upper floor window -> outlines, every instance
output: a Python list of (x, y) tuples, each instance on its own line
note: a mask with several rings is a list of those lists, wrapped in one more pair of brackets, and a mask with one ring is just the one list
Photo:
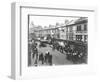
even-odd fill
[(78, 25), (77, 27), (77, 31), (81, 31), (82, 29), (81, 30), (81, 25)]
[(84, 27), (84, 31), (87, 31), (87, 24), (85, 24)]

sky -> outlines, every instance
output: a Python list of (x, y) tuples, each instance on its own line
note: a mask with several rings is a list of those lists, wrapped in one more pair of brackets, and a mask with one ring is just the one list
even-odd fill
[(30, 25), (33, 21), (34, 25), (38, 26), (39, 25), (43, 27), (46, 26), (48, 27), (50, 25), (56, 25), (56, 23), (64, 24), (65, 20), (71, 21), (72, 20), (76, 20), (80, 18), (78, 17), (58, 17), (44, 16), (32, 16), (34, 15), (30, 16)]

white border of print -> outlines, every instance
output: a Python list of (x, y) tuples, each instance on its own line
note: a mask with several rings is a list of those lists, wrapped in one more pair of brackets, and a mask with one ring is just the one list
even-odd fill
[[(12, 71), (12, 78), (17, 79), (26, 79), (43, 78), (60, 76), (75, 75), (81, 75), (94, 74), (96, 72), (95, 63), (95, 51), (93, 47), (95, 47), (95, 15), (96, 9), (92, 8), (84, 8), (68, 6), (67, 8), (61, 8), (43, 7), (45, 6), (38, 4), (40, 5), (35, 5), (31, 3), (13, 3), (12, 6)], [(66, 16), (66, 12), (67, 14), (67, 16), (81, 16), (88, 17), (88, 64), (82, 65), (73, 65), (55, 66), (46, 66), (48, 67), (43, 66), (39, 67), (28, 67), (27, 60), (28, 60), (27, 55), (27, 41), (28, 33), (27, 16), (29, 14), (33, 14), (52, 15), (62, 15)], [(39, 6), (41, 7), (36, 7)]]

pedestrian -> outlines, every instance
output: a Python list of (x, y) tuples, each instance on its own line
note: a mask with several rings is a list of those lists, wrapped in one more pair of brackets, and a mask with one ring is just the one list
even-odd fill
[(49, 53), (48, 50), (45, 54), (45, 60), (44, 58), (46, 64), (47, 62), (48, 64), (48, 59)]
[(35, 55), (33, 52), (32, 55), (33, 60)]
[(39, 56), (39, 61), (43, 62), (41, 63), (44, 64), (44, 57), (42, 52)]
[(48, 61), (49, 65), (52, 65), (52, 56), (53, 55), (49, 54)]

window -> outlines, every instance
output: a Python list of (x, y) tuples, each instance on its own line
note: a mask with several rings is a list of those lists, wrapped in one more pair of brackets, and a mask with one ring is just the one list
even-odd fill
[(81, 25), (78, 25), (77, 27), (77, 31), (81, 31)]
[(82, 35), (76, 35), (76, 40), (78, 40), (82, 41)]
[(85, 24), (84, 27), (84, 31), (87, 31), (87, 24)]
[(87, 41), (87, 35), (84, 35), (84, 41)]
[(76, 40), (78, 40), (78, 35), (76, 35)]
[(80, 40), (81, 42), (82, 40), (82, 35), (79, 36)]

